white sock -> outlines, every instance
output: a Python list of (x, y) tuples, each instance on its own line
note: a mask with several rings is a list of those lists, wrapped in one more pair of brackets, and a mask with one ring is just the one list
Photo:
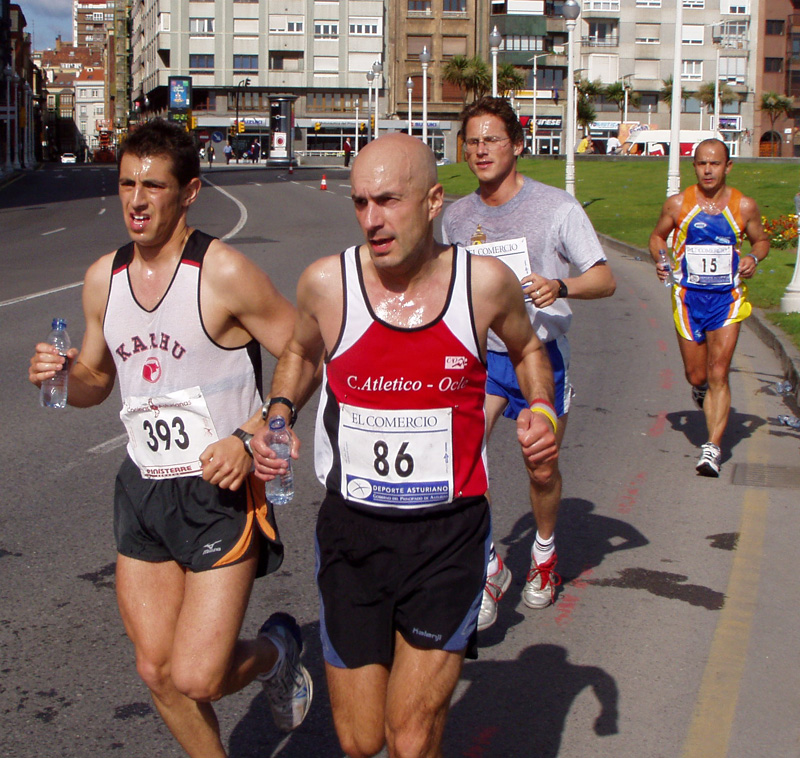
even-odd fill
[(284, 644), (280, 640), (266, 634), (266, 638), (275, 646), (278, 655), (275, 663), (271, 669), (260, 676), (259, 679), (266, 681), (274, 676), (284, 659), (286, 653)]
[(550, 538), (546, 539), (542, 538), (537, 530), (531, 553), (531, 554), (536, 563), (540, 565), (548, 560), (552, 556), (555, 551), (554, 538), (554, 533)]
[(495, 548), (493, 542), (490, 548), (489, 560), (487, 567), (487, 576), (491, 576), (495, 574), (499, 571), (500, 566), (500, 562), (499, 558), (496, 553)]

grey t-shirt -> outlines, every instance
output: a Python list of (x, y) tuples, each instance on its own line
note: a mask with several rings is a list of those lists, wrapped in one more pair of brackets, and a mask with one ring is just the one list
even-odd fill
[[(445, 210), (442, 223), (443, 239), (448, 244), (471, 245), (479, 223), (488, 243), (521, 238), (526, 238), (531, 271), (549, 279), (567, 278), (571, 263), (582, 273), (606, 258), (592, 225), (580, 204), (566, 192), (523, 176), (523, 186), (513, 198), (499, 206), (485, 205), (477, 191), (456, 201)], [(551, 341), (567, 333), (573, 313), (565, 299), (557, 299), (553, 305), (540, 310), (527, 301), (526, 306), (537, 335), (542, 341)], [(505, 347), (496, 335), (489, 333), (488, 349), (505, 352)]]

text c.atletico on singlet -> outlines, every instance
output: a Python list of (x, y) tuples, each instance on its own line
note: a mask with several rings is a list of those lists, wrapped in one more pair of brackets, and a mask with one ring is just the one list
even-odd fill
[(200, 455), (208, 445), (232, 433), (239, 424), (253, 415), (261, 403), (261, 365), (259, 344), (254, 340), (239, 348), (226, 348), (214, 342), (205, 329), (202, 318), (200, 295), (203, 260), (213, 237), (195, 230), (186, 242), (171, 282), (161, 301), (151, 310), (144, 309), (136, 299), (131, 286), (128, 268), (133, 256), (133, 242), (119, 249), (113, 261), (109, 295), (103, 325), (104, 335), (118, 372), (123, 405), (120, 415), (129, 434), (128, 453), (146, 479), (159, 479), (202, 475)]
[(475, 328), (470, 289), (470, 255), (454, 246), (451, 280), (444, 308), (438, 317), (423, 327), (407, 328), (393, 326), (377, 318), (368, 300), (357, 247), (351, 247), (341, 255), (344, 296), (343, 321), (337, 343), (326, 358), (322, 394), (317, 417), (315, 444), (316, 475), (330, 492), (338, 494), (356, 508), (396, 515), (451, 509), (455, 499), (483, 496), (488, 487), (485, 447), (485, 423), (484, 408), (486, 373)]

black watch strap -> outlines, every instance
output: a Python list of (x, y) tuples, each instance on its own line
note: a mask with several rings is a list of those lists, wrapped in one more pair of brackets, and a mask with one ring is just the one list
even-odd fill
[(557, 294), (557, 298), (568, 298), (568, 289), (565, 283), (560, 279), (556, 279), (559, 285), (558, 293)]
[(269, 399), (262, 408), (262, 417), (265, 421), (268, 416), (270, 408), (275, 404), (278, 403), (286, 405), (289, 409), (291, 414), (289, 423), (289, 427), (293, 427), (297, 419), (297, 410), (295, 404), (289, 399), (281, 396), (277, 396)]
[(242, 442), (246, 451), (252, 459), (253, 455), (252, 449), (250, 443), (254, 435), (245, 431), (240, 428), (236, 428), (232, 434), (232, 436), (239, 438)]

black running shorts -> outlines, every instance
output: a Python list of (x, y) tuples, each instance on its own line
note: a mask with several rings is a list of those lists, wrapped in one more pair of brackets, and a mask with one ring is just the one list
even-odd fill
[(329, 493), (321, 505), (316, 529), (317, 579), (320, 596), (320, 628), (325, 661), (339, 668), (354, 668), (370, 664), (392, 664), (395, 632), (400, 632), (406, 641), (419, 648), (458, 651), (474, 646), (491, 536), (489, 506), (484, 497), (456, 501), (456, 510), (413, 518), (392, 518), (350, 507), (339, 495)]
[(162, 480), (144, 479), (133, 461), (127, 456), (118, 473), (115, 486), (114, 527), (118, 553), (127, 557), (148, 562), (173, 561), (194, 572), (235, 564), (250, 554), (254, 539), (258, 540), (259, 556), (257, 576), (262, 576), (277, 569), (283, 560), (283, 551), (271, 507), (266, 501), (264, 483), (251, 474), (237, 491), (222, 489), (205, 481), (200, 477), (186, 477)]

